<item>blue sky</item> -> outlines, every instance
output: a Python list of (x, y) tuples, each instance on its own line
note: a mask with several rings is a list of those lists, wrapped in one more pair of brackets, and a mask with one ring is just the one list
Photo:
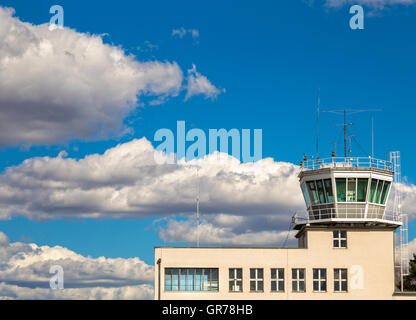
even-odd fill
[[(176, 130), (176, 121), (185, 119), (187, 128), (200, 128), (206, 132), (211, 128), (263, 129), (263, 157), (299, 164), (303, 154), (313, 155), (315, 151), (315, 125), (317, 94), (320, 88), (322, 109), (366, 108), (382, 108), (381, 112), (356, 114), (349, 119), (355, 125), (350, 129), (356, 140), (352, 146), (354, 156), (367, 156), (371, 150), (371, 116), (375, 118), (375, 155), (385, 160), (387, 150), (401, 150), (403, 174), (410, 185), (416, 181), (416, 168), (411, 164), (416, 155), (413, 127), (416, 114), (414, 101), (416, 65), (414, 61), (416, 45), (411, 35), (416, 26), (416, 6), (393, 6), (380, 10), (365, 6), (365, 30), (350, 30), (348, 6), (329, 8), (320, 0), (311, 4), (306, 1), (211, 1), (207, 2), (185, 1), (122, 1), (113, 2), (72, 0), (58, 2), (65, 9), (65, 26), (82, 33), (105, 34), (103, 41), (108, 44), (122, 47), (126, 53), (135, 55), (138, 61), (176, 62), (185, 74), (195, 64), (198, 71), (223, 92), (213, 100), (201, 95), (185, 100), (185, 91), (154, 107), (146, 103), (149, 97), (143, 98), (144, 104), (123, 120), (134, 131), (122, 136), (111, 135), (100, 139), (71, 138), (58, 143), (14, 144), (2, 146), (0, 150), (0, 168), (3, 174), (7, 167), (18, 165), (26, 159), (45, 156), (56, 157), (60, 151), (65, 150), (69, 158), (80, 159), (90, 154), (101, 154), (118, 144), (145, 137), (157, 147), (153, 140), (154, 133), (161, 128)], [(39, 245), (61, 245), (83, 255), (129, 258), (139, 256), (148, 264), (153, 264), (153, 247), (164, 244), (153, 225), (154, 217), (149, 216), (143, 219), (103, 219), (58, 218), (40, 222), (22, 217), (13, 217), (9, 220), (0, 220), (0, 229), (13, 241), (33, 242)], [(13, 7), (19, 19), (36, 25), (49, 22), (49, 9), (55, 2), (39, 0), (35, 2), (0, 0), (1, 7)], [(320, 157), (330, 156), (330, 142), (337, 141), (337, 154), (342, 155), (342, 130), (334, 125), (342, 122), (342, 116), (321, 113), (320, 122)], [(188, 33), (182, 38), (172, 36), (172, 30), (181, 28), (198, 30), (199, 36), (194, 38)], [(416, 237), (415, 223), (411, 223), (410, 239)], [(282, 229), (287, 228), (287, 223), (283, 222)]]

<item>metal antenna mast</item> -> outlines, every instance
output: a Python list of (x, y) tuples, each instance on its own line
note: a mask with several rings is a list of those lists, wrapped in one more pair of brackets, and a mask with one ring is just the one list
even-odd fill
[(197, 166), (197, 189), (196, 206), (196, 229), (197, 243), (197, 247), (199, 247), (199, 208), (200, 192), (200, 188), (199, 173), (199, 169)]
[(316, 159), (319, 159), (319, 122), (320, 104), (320, 89), (318, 89), (318, 95), (317, 112), (317, 122), (316, 127), (317, 125), (316, 138)]
[(401, 168), (400, 151), (394, 151), (390, 153), (390, 161), (392, 162), (394, 171), (394, 184), (395, 188), (394, 197), (394, 205), (393, 212), (395, 217), (399, 219), (402, 223), (399, 230), (400, 244), (399, 252), (400, 258), (400, 275), (401, 291), (403, 292), (403, 277), (409, 274), (409, 266), (408, 243), (408, 218), (406, 213), (402, 212), (401, 207)]
[(357, 113), (375, 111), (381, 111), (381, 109), (361, 109), (363, 110), (355, 109), (343, 109), (341, 110), (323, 110), (319, 112), (321, 112), (332, 113), (345, 116), (344, 117), (344, 123), (339, 125), (343, 126), (344, 134), (344, 157), (347, 158), (347, 126), (353, 125), (353, 123), (347, 123), (347, 115), (351, 115)]

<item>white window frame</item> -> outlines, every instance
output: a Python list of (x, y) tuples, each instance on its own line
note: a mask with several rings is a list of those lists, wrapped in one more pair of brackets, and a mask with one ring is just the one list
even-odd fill
[[(347, 231), (345, 230), (333, 230), (333, 248), (339, 249), (339, 248), (343, 249), (347, 248), (348, 244), (347, 237)], [(341, 244), (344, 239), (346, 244), (345, 247), (341, 246)], [(345, 232), (345, 237), (342, 237), (341, 233), (344, 232)], [(335, 246), (335, 241), (338, 241), (338, 246)], [(338, 234), (339, 235), (335, 236), (334, 232), (335, 234), (336, 231)]]
[[(264, 290), (264, 269), (262, 268), (250, 268), (250, 292), (263, 292)], [(252, 290), (251, 287), (252, 282), (256, 283), (255, 284), (255, 290)], [(261, 279), (259, 276), (259, 270), (262, 270), (263, 276)], [(255, 277), (253, 278), (252, 279), (251, 275), (253, 269), (255, 273)], [(263, 287), (263, 289), (259, 289), (259, 283), (262, 283)]]
[[(292, 292), (306, 292), (306, 269), (304, 268), (292, 268)], [(300, 290), (300, 283), (303, 282), (304, 282), (304, 290)], [(303, 272), (304, 276), (302, 280), (300, 277), (300, 271), (303, 270)], [(293, 278), (293, 271), (296, 270), (296, 278)], [(293, 283), (296, 283), (296, 290), (293, 290)]]
[[(285, 272), (284, 268), (271, 268), (271, 284), (274, 283), (276, 283), (276, 290), (270, 290), (273, 292), (284, 292), (285, 290)], [(279, 290), (279, 283), (283, 283), (283, 290)], [(283, 272), (283, 278), (279, 277), (279, 271), (282, 270)], [(276, 276), (274, 279), (272, 276), (272, 270), (275, 270)]]
[[(346, 268), (334, 268), (334, 292), (348, 292), (348, 269)], [(342, 283), (345, 282), (346, 284), (346, 290), (342, 290)], [(346, 277), (344, 278), (342, 278), (342, 271), (345, 270), (345, 273)], [(336, 291), (335, 284), (338, 283), (338, 285), (339, 289), (337, 290)], [(338, 280), (337, 277), (337, 273), (338, 275)]]
[[(232, 282), (233, 282), (232, 288), (236, 288), (238, 285), (239, 280), (241, 283), (241, 287), (239, 287), (239, 290), (230, 290), (230, 292), (242, 292), (243, 290), (243, 269), (241, 268), (229, 268), (229, 272), (232, 270), (233, 273), (232, 278), (229, 278), (229, 285), (231, 281)], [(238, 277), (238, 270), (241, 270), (241, 278)]]
[[(326, 292), (327, 290), (327, 272), (326, 268), (313, 268), (313, 291), (316, 292)], [(318, 277), (316, 279), (315, 276), (315, 271), (316, 269), (318, 273)], [(315, 283), (318, 283), (318, 290), (315, 290)], [(325, 271), (325, 276), (324, 276), (320, 273), (323, 271)], [(326, 289), (323, 289), (323, 284), (325, 284)]]

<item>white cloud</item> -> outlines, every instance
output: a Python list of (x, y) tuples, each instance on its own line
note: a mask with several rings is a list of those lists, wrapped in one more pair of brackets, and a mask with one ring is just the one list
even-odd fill
[[(4, 233), (0, 232), (0, 298), (33, 299), (127, 299), (152, 299), (154, 290), (150, 284), (154, 279), (154, 271), (153, 266), (149, 266), (138, 258), (93, 258), (80, 255), (66, 248), (58, 246), (52, 247), (18, 242), (10, 243)], [(64, 273), (64, 290), (50, 290), (49, 281), (52, 276), (49, 272), (51, 265), (59, 265), (63, 267)]]
[(178, 29), (173, 29), (171, 34), (172, 34), (173, 37), (179, 37), (180, 39), (184, 38), (187, 34), (191, 35), (191, 36), (194, 40), (198, 38), (199, 38), (199, 30), (195, 29), (186, 29), (183, 27), (182, 27)]
[(53, 157), (41, 157), (28, 159), (18, 166), (8, 167), (0, 178), (0, 219), (6, 219), (15, 215), (23, 215), (33, 219), (49, 219), (59, 217), (108, 217), (112, 218), (162, 216), (194, 212), (197, 180), (195, 167), (200, 166), (201, 210), (204, 214), (223, 213), (241, 216), (257, 216), (271, 213), (286, 216), (296, 210), (304, 210), (304, 205), (297, 178), (298, 166), (283, 162), (276, 162), (269, 158), (252, 163), (241, 163), (236, 159), (231, 157), (226, 161), (218, 161), (218, 153), (209, 155), (202, 159), (196, 159), (189, 162), (181, 161), (177, 164), (156, 164), (154, 158), (155, 150), (149, 141), (144, 138), (128, 142), (107, 150), (104, 154), (93, 154), (78, 160), (61, 156)]
[(242, 246), (252, 245), (256, 246), (263, 245), (279, 247), (284, 245), (287, 237), (289, 239), (288, 244), (293, 246), (296, 242), (294, 236), (297, 232), (293, 230), (280, 231), (276, 230), (251, 231), (247, 231), (239, 233), (234, 232), (232, 226), (228, 227), (221, 227), (205, 221), (199, 225), (198, 230), (194, 219), (191, 219), (178, 221), (172, 219), (167, 222), (166, 228), (161, 228), (159, 231), (159, 237), (166, 242), (183, 242), (194, 245), (199, 234), (200, 243), (204, 245), (244, 245)]
[(175, 96), (182, 90), (183, 73), (175, 62), (138, 62), (133, 55), (128, 55), (119, 47), (103, 43), (101, 36), (80, 33), (68, 28), (49, 31), (48, 24), (35, 25), (21, 21), (13, 16), (14, 10), (0, 7), (0, 85), (0, 145), (53, 143), (75, 138), (95, 139), (110, 134), (122, 134), (129, 130), (123, 124), (123, 118), (139, 105), (138, 96), (170, 97)]
[(416, 3), (416, 0), (326, 0), (325, 3), (327, 7), (340, 7), (346, 5), (352, 5), (359, 4), (367, 6), (374, 9), (382, 9), (388, 6), (401, 5), (410, 5)]
[(188, 70), (187, 85), (187, 93), (185, 99), (187, 100), (192, 96), (199, 95), (203, 95), (207, 98), (214, 99), (220, 94), (225, 92), (225, 89), (220, 89), (216, 87), (208, 80), (206, 76), (201, 75), (196, 69), (195, 65), (192, 65), (192, 68)]

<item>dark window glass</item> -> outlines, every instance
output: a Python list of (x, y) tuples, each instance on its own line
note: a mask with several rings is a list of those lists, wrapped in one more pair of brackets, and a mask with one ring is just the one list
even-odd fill
[(371, 180), (370, 193), (369, 199), (368, 201), (372, 203), (376, 202), (375, 201), (375, 197), (377, 186), (378, 181), (377, 179), (373, 179)]
[(334, 202), (333, 192), (332, 187), (332, 183), (331, 179), (325, 179), (324, 182), (325, 189), (326, 195), (327, 200), (329, 203)]
[(355, 202), (356, 200), (356, 178), (348, 178), (347, 193), (347, 202)]
[(325, 194), (324, 188), (322, 180), (317, 180), (316, 183), (317, 188), (319, 197), (319, 202), (322, 203), (326, 203)]
[(390, 183), (391, 182), (385, 181), (382, 194), (381, 199), (381, 204), (385, 205), (387, 200), (388, 193), (389, 191)]
[(318, 194), (315, 183), (314, 181), (310, 181), (306, 183), (308, 184), (307, 185), (309, 190), (310, 196), (313, 205), (314, 204), (319, 204), (319, 199)]
[(337, 199), (338, 202), (345, 202), (346, 200), (346, 178), (336, 178)]
[(377, 188), (376, 195), (374, 203), (376, 203), (380, 204), (381, 202), (381, 195), (383, 187), (383, 186), (384, 181), (383, 180), (379, 180), (379, 182)]
[(360, 178), (358, 179), (357, 190), (357, 201), (360, 202), (364, 202), (366, 201), (366, 197), (368, 184), (368, 179), (366, 178)]

